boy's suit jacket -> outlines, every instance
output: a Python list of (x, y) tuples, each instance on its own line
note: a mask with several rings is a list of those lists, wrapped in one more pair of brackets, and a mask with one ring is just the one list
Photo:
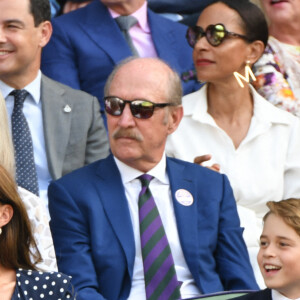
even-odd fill
[[(135, 251), (135, 245), (133, 232), (127, 200), (119, 171), (112, 156), (73, 172), (50, 184), (49, 191), (49, 207), (51, 218), (51, 226), (58, 263), (59, 270), (72, 276), (72, 281), (78, 293), (77, 300), (127, 299), (131, 288)], [(225, 290), (244, 289), (258, 289), (249, 260), (248, 253), (243, 239), (235, 202), (230, 185), (226, 176), (191, 163), (184, 162), (179, 160), (167, 158), (167, 171), (169, 178), (175, 214), (181, 245), (187, 264), (196, 283), (202, 293), (208, 293)], [(184, 189), (190, 192), (194, 200), (193, 204), (189, 206), (183, 206), (175, 199), (175, 192), (179, 189)]]
[(63, 175), (101, 158), (105, 158), (109, 152), (109, 146), (106, 131), (99, 110), (99, 104), (96, 98), (84, 92), (79, 91), (54, 81), (42, 74), (41, 89), (42, 112), (44, 125), (44, 132), (46, 151), (49, 171), (53, 179), (58, 179)]
[[(96, 0), (89, 5), (59, 17), (52, 20), (53, 28), (53, 34), (50, 41), (43, 50), (42, 57), (42, 70), (44, 74), (50, 77), (74, 88), (83, 90), (97, 97), (103, 111), (103, 89), (106, 81), (114, 66), (124, 59), (132, 55), (131, 51), (118, 26), (110, 14), (107, 8), (102, 4), (100, 0)], [(192, 49), (187, 43), (185, 36), (187, 27), (181, 24), (166, 19), (148, 10), (148, 20), (153, 40), (158, 56), (172, 66), (180, 75), (194, 68), (192, 58)], [(200, 86), (194, 79), (183, 83), (184, 94), (190, 93), (198, 89)]]
[(239, 297), (235, 298), (235, 300), (272, 300), (271, 289), (265, 289), (260, 291), (252, 293)]

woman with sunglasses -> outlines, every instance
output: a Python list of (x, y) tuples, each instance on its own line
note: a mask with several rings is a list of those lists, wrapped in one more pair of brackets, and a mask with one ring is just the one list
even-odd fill
[(273, 104), (280, 108), (290, 112), (299, 117), (300, 117), (300, 37), (299, 33), (300, 27), (300, 0), (259, 0), (269, 22), (269, 36), (268, 44), (261, 59), (255, 64), (254, 68), (257, 79), (254, 86), (260, 94)]
[(299, 120), (292, 115), (275, 107), (260, 96), (248, 82), (252, 76), (250, 69), (263, 53), (268, 37), (267, 25), (263, 14), (257, 6), (246, 0), (220, 0), (206, 7), (201, 14), (195, 27), (189, 28), (187, 35), (188, 42), (194, 48), (193, 56), (197, 74), (199, 80), (207, 83), (198, 91), (183, 97), (184, 116), (178, 129), (169, 138), (167, 145), (167, 153), (171, 156), (190, 161), (200, 163), (211, 158), (206, 164), (215, 168), (229, 177), (235, 196), (242, 225), (245, 229), (244, 236), (258, 283), (263, 287), (263, 282), (256, 260), (256, 255), (258, 251), (258, 240), (261, 232), (262, 218), (268, 208), (264, 205), (267, 201), (300, 196), (300, 129)]
[(61, 273), (53, 272), (50, 273), (37, 271), (36, 264), (41, 258), (34, 240), (29, 219), (25, 208), (18, 194), (16, 186), (14, 181), (7, 171), (0, 165), (0, 300), (36, 300), (45, 299), (49, 300), (66, 299), (74, 299), (73, 290), (69, 277)]

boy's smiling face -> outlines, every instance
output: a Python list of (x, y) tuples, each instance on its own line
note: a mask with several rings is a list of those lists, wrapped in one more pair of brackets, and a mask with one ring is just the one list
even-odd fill
[(295, 230), (284, 222), (282, 218), (271, 213), (267, 218), (264, 224), (264, 228), (260, 240), (260, 249), (257, 257), (259, 266), (267, 287), (273, 289), (275, 289), (286, 297), (294, 299), (300, 297), (300, 237)]

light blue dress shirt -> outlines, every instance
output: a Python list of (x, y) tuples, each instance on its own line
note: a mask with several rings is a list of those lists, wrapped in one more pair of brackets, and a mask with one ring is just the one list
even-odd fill
[[(31, 83), (23, 88), (30, 94), (26, 98), (24, 104), (23, 111), (29, 126), (32, 138), (33, 143), (34, 157), (38, 180), (40, 197), (45, 203), (45, 205), (48, 209), (48, 202), (47, 191), (49, 183), (52, 179), (49, 171), (47, 159), (44, 135), (44, 128), (42, 112), (42, 103), (40, 99), (41, 95), (41, 73), (39, 70), (37, 77)], [(11, 129), (11, 117), (14, 105), (14, 96), (9, 95), (14, 89), (6, 84), (0, 80), (0, 89), (4, 98), (5, 98), (10, 127)]]

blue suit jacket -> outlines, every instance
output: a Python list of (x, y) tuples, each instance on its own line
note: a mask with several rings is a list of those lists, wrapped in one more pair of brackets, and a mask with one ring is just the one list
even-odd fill
[[(90, 5), (59, 17), (52, 20), (53, 28), (53, 34), (49, 43), (43, 50), (42, 57), (42, 64), (41, 68), (44, 74), (54, 79), (70, 86), (74, 88), (83, 90), (97, 97), (103, 110), (103, 89), (107, 78), (111, 72), (114, 66), (127, 57), (132, 55), (131, 51), (118, 26), (109, 13), (107, 9), (99, 0), (95, 0)], [(172, 66), (180, 75), (185, 72), (194, 69), (192, 58), (192, 49), (188, 45), (185, 38), (186, 30), (186, 26), (168, 20), (148, 10), (148, 20), (152, 35), (153, 40), (158, 56)], [(196, 90), (201, 86), (194, 80), (190, 80), (186, 82), (182, 81), (185, 95), (186, 94)]]
[[(132, 225), (126, 197), (120, 174), (111, 154), (109, 157), (77, 170), (50, 184), (49, 191), (49, 207), (51, 218), (50, 224), (53, 236), (59, 270), (72, 276), (72, 281), (78, 293), (77, 300), (94, 299), (127, 299), (131, 286), (135, 254), (135, 246)], [(247, 250), (243, 240), (235, 202), (230, 185), (226, 176), (196, 165), (174, 159), (167, 158), (167, 170), (169, 177), (177, 225), (182, 248), (187, 264), (196, 283), (202, 293), (208, 293), (225, 290), (244, 289), (258, 289), (249, 260)], [(190, 206), (184, 206), (177, 202), (174, 195), (178, 189), (186, 189), (193, 195), (194, 203)]]

